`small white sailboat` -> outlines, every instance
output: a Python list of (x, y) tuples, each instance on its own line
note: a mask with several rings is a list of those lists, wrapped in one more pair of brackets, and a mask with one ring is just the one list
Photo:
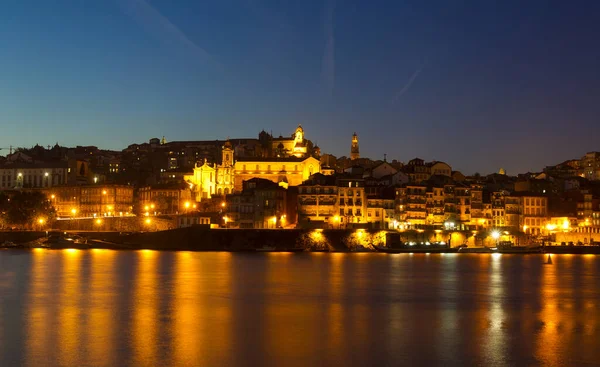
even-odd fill
[(552, 259), (550, 253), (547, 258), (547, 261), (544, 263), (547, 265), (551, 265), (552, 263)]

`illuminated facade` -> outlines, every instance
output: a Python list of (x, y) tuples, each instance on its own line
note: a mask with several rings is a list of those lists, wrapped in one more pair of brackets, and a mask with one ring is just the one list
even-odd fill
[(192, 201), (191, 191), (188, 184), (177, 183), (179, 184), (162, 184), (143, 187), (138, 190), (138, 207), (139, 213), (175, 214), (184, 213), (189, 210), (193, 210), (195, 205)]
[[(323, 228), (349, 228), (362, 225), (366, 227), (368, 222), (367, 201), (363, 179), (347, 176), (337, 177), (333, 176), (317, 175), (298, 187), (298, 221), (300, 226), (311, 226)], [(384, 222), (390, 208), (378, 202), (373, 202), (372, 222)], [(375, 212), (378, 212), (383, 220), (375, 220)], [(394, 219), (388, 217), (388, 222)], [(389, 200), (386, 205), (390, 205)]]
[(68, 176), (70, 171), (69, 166), (67, 161), (62, 161), (58, 162), (35, 163), (17, 163), (5, 166), (0, 168), (0, 189), (40, 188), (57, 186), (66, 184), (68, 180)]
[(520, 197), (522, 210), (522, 218), (523, 228), (526, 233), (540, 235), (543, 231), (547, 224), (548, 206), (548, 202), (547, 197), (541, 196), (533, 196), (525, 195)]
[(206, 159), (202, 164), (196, 164), (192, 174), (184, 176), (184, 180), (189, 184), (192, 190), (194, 200), (199, 202), (205, 199), (209, 199), (214, 195), (225, 195), (243, 191), (243, 182), (255, 178), (263, 178), (276, 183), (285, 188), (299, 185), (313, 174), (321, 172), (320, 160), (310, 155), (315, 152), (311, 142), (305, 139), (303, 127), (299, 126), (291, 138), (274, 138), (269, 140), (274, 146), (274, 155), (270, 157), (251, 156), (237, 157), (231, 143), (228, 139), (221, 149), (221, 164), (209, 164)]
[(288, 158), (276, 158), (257, 160), (253, 158), (248, 158), (237, 160), (234, 166), (234, 191), (241, 191), (243, 182), (255, 177), (263, 178), (280, 184), (285, 187), (292, 186), (298, 186), (312, 175), (321, 171), (320, 161), (313, 157), (303, 158), (290, 157)]
[(124, 216), (132, 214), (134, 198), (132, 186), (122, 185), (107, 185), (60, 186), (41, 189), (52, 203), (57, 213), (57, 217), (91, 217), (114, 216)]

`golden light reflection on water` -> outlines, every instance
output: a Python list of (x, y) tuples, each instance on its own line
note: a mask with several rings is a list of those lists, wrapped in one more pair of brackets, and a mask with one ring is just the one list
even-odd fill
[(89, 346), (89, 354), (93, 361), (102, 361), (102, 365), (113, 366), (118, 364), (114, 352), (118, 330), (116, 323), (115, 316), (118, 312), (115, 305), (116, 301), (116, 297), (114, 286), (117, 280), (115, 276), (115, 252), (106, 250), (93, 250), (90, 266), (91, 270), (89, 282), (90, 289), (88, 295), (88, 310), (85, 311), (88, 315), (87, 337), (86, 342)]
[(502, 360), (506, 346), (506, 334), (502, 327), (505, 321), (504, 302), (503, 303), (505, 280), (503, 279), (502, 262), (504, 259), (502, 254), (495, 253), (491, 255), (491, 262), (490, 264), (487, 296), (488, 306), (488, 312), (487, 316), (488, 324), (484, 346), (485, 352), (483, 353), (495, 360)]
[(177, 365), (192, 365), (200, 361), (201, 346), (207, 344), (206, 335), (203, 329), (203, 319), (201, 315), (205, 306), (200, 295), (200, 289), (199, 278), (193, 271), (201, 272), (205, 270), (200, 263), (194, 261), (191, 254), (187, 252), (181, 252), (176, 254), (175, 272), (174, 276), (175, 284), (175, 293), (173, 299), (174, 305), (173, 310), (175, 313), (173, 330), (174, 350), (173, 356)]
[(27, 327), (27, 338), (25, 347), (30, 358), (26, 360), (28, 366), (41, 366), (52, 353), (53, 348), (50, 342), (51, 338), (51, 309), (45, 305), (45, 301), (51, 292), (49, 288), (50, 284), (46, 280), (48, 273), (48, 268), (45, 257), (47, 252), (42, 249), (36, 249), (32, 253), (31, 282), (31, 288), (29, 291), (29, 297), (27, 301), (28, 308)]
[(202, 254), (186, 252), (175, 253), (173, 281), (174, 286), (172, 302), (169, 309), (173, 312), (173, 322), (171, 332), (173, 345), (171, 357), (175, 365), (186, 366), (219, 365), (227, 356), (231, 341), (231, 305), (228, 297), (231, 291), (231, 277), (229, 272), (232, 254), (228, 253), (211, 254), (212, 261), (207, 261)]
[(557, 366), (561, 365), (560, 354), (558, 352), (562, 347), (563, 342), (566, 342), (567, 335), (560, 335), (564, 326), (561, 322), (558, 300), (559, 291), (557, 286), (558, 278), (557, 270), (560, 263), (555, 254), (553, 265), (547, 265), (542, 268), (542, 286), (540, 290), (540, 296), (542, 300), (542, 309), (538, 318), (538, 332), (535, 349), (536, 358), (541, 361), (546, 365)]
[(147, 250), (141, 250), (136, 253), (137, 257), (137, 264), (133, 294), (133, 333), (132, 337), (134, 366), (151, 366), (157, 363), (157, 342), (160, 317), (158, 313), (158, 297), (159, 291), (157, 263), (160, 253), (155, 251)]
[(61, 266), (62, 270), (60, 283), (61, 287), (59, 295), (58, 322), (58, 334), (56, 339), (58, 343), (58, 357), (62, 364), (67, 365), (76, 365), (81, 346), (80, 341), (82, 335), (81, 318), (82, 308), (80, 302), (81, 293), (80, 289), (81, 281), (81, 262), (83, 254), (82, 250), (69, 249), (60, 252), (62, 262)]
[(329, 333), (327, 340), (331, 350), (339, 350), (344, 340), (344, 334), (343, 322), (345, 315), (345, 309), (342, 305), (342, 296), (344, 280), (344, 259), (345, 255), (340, 253), (332, 253), (329, 258), (330, 266), (327, 268), (329, 280), (328, 282), (329, 286), (328, 291), (330, 297), (329, 306), (327, 310), (328, 329)]
[(29, 282), (23, 304), (23, 365), (189, 366), (228, 365), (232, 361), (240, 365), (362, 365), (379, 365), (389, 357), (392, 365), (439, 365), (456, 358), (464, 365), (577, 365), (597, 361), (599, 279), (597, 275), (600, 266), (598, 257), (552, 255), (553, 265), (543, 265), (546, 257), (511, 255), (409, 255), (303, 254), (268, 254), (258, 256), (223, 253), (74, 251), (31, 251), (31, 266), (20, 279)]

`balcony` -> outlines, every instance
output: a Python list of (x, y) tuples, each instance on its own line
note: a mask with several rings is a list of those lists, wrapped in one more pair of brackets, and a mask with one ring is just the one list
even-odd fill
[(319, 200), (319, 205), (335, 205), (337, 200), (333, 199), (334, 200), (328, 199), (330, 200)]

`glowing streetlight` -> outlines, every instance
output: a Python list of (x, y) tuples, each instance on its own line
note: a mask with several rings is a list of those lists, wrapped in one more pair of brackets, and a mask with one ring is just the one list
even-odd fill
[(149, 210), (149, 206), (147, 205), (145, 205), (144, 210), (147, 211)]
[(225, 202), (222, 202), (221, 205), (222, 208), (225, 208), (226, 204)]
[(38, 221), (39, 224), (42, 225), (46, 222), (45, 221), (43, 218), (39, 218)]
[(106, 189), (105, 191), (104, 189), (102, 192), (103, 195), (106, 195), (107, 193)]
[(494, 230), (491, 234), (491, 235), (493, 239), (498, 240), (500, 237), (500, 232), (496, 230)]
[(95, 223), (98, 225), (102, 224), (102, 220), (99, 218), (97, 219), (96, 219)]
[(77, 209), (76, 208), (72, 208), (71, 211), (71, 212), (74, 216), (77, 212)]
[(527, 232), (527, 229), (530, 228), (526, 225), (524, 225), (523, 228), (523, 232)]
[(190, 206), (190, 202), (188, 201), (187, 200), (184, 204), (184, 205), (187, 210)]
[(47, 172), (45, 172), (44, 176), (47, 177), (49, 176), (49, 173)]
[(145, 221), (146, 224), (151, 224), (151, 219), (149, 218), (148, 217)]
[(155, 204), (151, 204), (150, 206), (152, 210), (153, 209), (155, 208)]
[(52, 201), (53, 200), (55, 199), (55, 195), (53, 193), (51, 196)]

